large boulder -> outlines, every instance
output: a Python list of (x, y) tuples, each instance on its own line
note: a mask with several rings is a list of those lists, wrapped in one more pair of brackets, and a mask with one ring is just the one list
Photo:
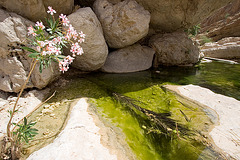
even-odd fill
[(174, 33), (158, 34), (150, 38), (149, 44), (156, 52), (154, 63), (155, 68), (159, 65), (173, 66), (177, 65), (189, 65), (197, 63), (199, 59), (199, 50), (197, 46), (193, 42), (186, 34), (185, 32), (172, 32)]
[(217, 42), (206, 43), (202, 46), (201, 47), (201, 52), (203, 52), (206, 57), (220, 58), (227, 59), (239, 59), (240, 57), (240, 37), (227, 37), (229, 38), (224, 38), (220, 40)]
[[(108, 54), (108, 48), (104, 38), (103, 33), (100, 22), (98, 20), (91, 8), (87, 7), (86, 8), (82, 8), (77, 10), (77, 11), (70, 15), (68, 17), (72, 25), (78, 32), (83, 31), (83, 33), (87, 35), (86, 36), (85, 42), (81, 44), (82, 48), (83, 48), (84, 54), (80, 56), (75, 57), (75, 59), (72, 65), (73, 66), (84, 71), (91, 71), (96, 70), (102, 67), (103, 66)], [(69, 50), (65, 50), (65, 54), (71, 54)]]
[(155, 51), (152, 49), (146, 46), (142, 46), (139, 44), (134, 44), (136, 45), (129, 46), (110, 53), (106, 61), (104, 66), (100, 69), (104, 72), (113, 73), (122, 73), (135, 72), (149, 69), (152, 65), (152, 62)]
[[(27, 35), (27, 28), (29, 25), (33, 25), (33, 23), (14, 13), (10, 13), (0, 9), (0, 50), (0, 90), (8, 92), (19, 92), (22, 86), (27, 78), (30, 68), (31, 62), (32, 60), (27, 55), (20, 47), (25, 43)], [(44, 69), (42, 73), (39, 73), (37, 66), (32, 74), (29, 82), (26, 87), (27, 88), (35, 87), (40, 88), (44, 87), (51, 82), (60, 75), (60, 72), (52, 72), (57, 70), (58, 65), (56, 64), (47, 69)]]
[(208, 17), (212, 13), (216, 10), (226, 5), (233, 0), (220, 0), (216, 1), (210, 0), (167, 0), (169, 1), (163, 0), (135, 0), (142, 6), (151, 13), (151, 19), (150, 26), (153, 28), (157, 31), (172, 32), (177, 30), (181, 28), (188, 28), (194, 25), (198, 24), (204, 19)]
[(72, 12), (74, 5), (74, 0), (56, 0), (58, 1), (50, 0), (1, 0), (0, 3), (0, 5), (7, 9), (9, 11), (14, 12), (26, 18), (35, 22), (39, 20), (39, 19), (44, 20), (45, 17), (47, 17), (47, 14), (48, 6), (52, 6), (57, 12), (57, 15), (61, 13), (65, 14), (69, 14)]
[(104, 33), (104, 35), (109, 46), (109, 47), (114, 48), (122, 48), (133, 44), (141, 39), (147, 35), (149, 28), (150, 17), (150, 13), (137, 3), (136, 1), (132, 0), (125, 0), (125, 1), (114, 4), (111, 3), (106, 0), (96, 0), (94, 4), (94, 10), (100, 21), (102, 25)]

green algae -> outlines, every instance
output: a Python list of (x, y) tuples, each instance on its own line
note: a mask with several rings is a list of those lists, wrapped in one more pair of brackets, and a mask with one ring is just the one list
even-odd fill
[[(143, 108), (159, 113), (166, 113), (171, 112), (171, 118), (175, 120), (179, 125), (183, 125), (190, 130), (203, 133), (207, 133), (212, 124), (211, 120), (200, 108), (182, 100), (177, 96), (161, 87), (165, 84), (194, 84), (209, 88), (220, 93), (232, 96), (239, 99), (240, 95), (238, 91), (240, 86), (238, 79), (240, 74), (239, 65), (230, 65), (219, 63), (212, 63), (208, 64), (203, 64), (198, 67), (158, 68), (158, 70), (147, 71), (128, 74), (112, 74), (94, 73), (80, 77), (67, 78), (68, 82), (66, 86), (57, 88), (56, 96), (48, 103), (59, 103), (63, 104), (55, 110), (56, 122), (51, 117), (47, 116), (44, 120), (36, 125), (41, 132), (36, 139), (42, 139), (41, 143), (36, 141), (29, 146), (35, 145), (37, 149), (42, 147), (53, 140), (64, 125), (70, 109), (70, 105), (75, 99), (85, 97), (90, 98), (90, 102), (96, 106), (99, 113), (108, 121), (115, 126), (120, 128), (125, 135), (128, 144), (138, 159), (144, 160), (151, 159), (163, 160), (208, 159), (216, 158), (217, 155), (207, 147), (199, 137), (195, 136), (184, 136), (184, 138), (180, 138), (175, 134), (167, 138), (164, 134), (160, 134), (159, 129), (145, 116), (143, 116), (133, 110), (113, 97), (113, 93), (117, 93), (135, 100), (137, 104)], [(35, 121), (42, 109), (41, 107), (29, 118)], [(42, 134), (48, 129), (54, 137), (47, 137)], [(57, 130), (50, 130), (55, 127)], [(180, 130), (179, 134), (182, 134)]]

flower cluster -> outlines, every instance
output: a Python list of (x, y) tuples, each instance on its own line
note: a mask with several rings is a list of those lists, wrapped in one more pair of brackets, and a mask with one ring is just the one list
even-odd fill
[[(28, 27), (28, 35), (32, 35), (35, 39), (34, 44), (35, 45), (37, 49), (36, 50), (42, 58), (46, 57), (54, 59), (58, 61), (59, 65), (60, 71), (64, 72), (68, 70), (69, 69), (69, 65), (73, 62), (75, 56), (77, 55), (81, 55), (84, 53), (82, 47), (79, 45), (85, 41), (85, 36), (86, 36), (82, 31), (78, 33), (70, 23), (66, 15), (60, 14), (59, 17), (59, 21), (55, 21), (53, 14), (57, 12), (50, 6), (47, 8), (50, 9), (46, 12), (53, 16), (52, 17), (47, 24), (51, 24), (49, 29), (45, 26), (44, 26), (42, 22), (38, 22), (33, 26)], [(71, 48), (70, 51), (72, 54), (72, 56), (68, 55), (67, 57), (63, 56), (58, 56), (61, 55), (63, 50), (63, 46), (66, 46), (66, 44), (70, 44)], [(63, 28), (63, 30), (61, 29), (59, 28)]]

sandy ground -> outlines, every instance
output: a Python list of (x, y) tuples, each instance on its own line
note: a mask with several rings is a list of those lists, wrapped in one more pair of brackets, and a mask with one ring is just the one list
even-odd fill
[(210, 134), (216, 146), (222, 150), (225, 154), (233, 157), (238, 160), (240, 160), (240, 101), (233, 98), (218, 94), (215, 93), (208, 89), (198, 86), (192, 85), (180, 86), (176, 86), (166, 85), (165, 87), (170, 90), (180, 95), (197, 103), (210, 108), (216, 112), (218, 116), (218, 124), (211, 130)]

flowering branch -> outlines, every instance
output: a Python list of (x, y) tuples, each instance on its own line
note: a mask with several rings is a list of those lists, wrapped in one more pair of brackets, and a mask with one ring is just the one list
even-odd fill
[[(11, 150), (11, 159), (18, 159), (18, 148), (20, 148), (20, 140), (21, 142), (23, 137), (26, 143), (36, 134), (37, 129), (26, 130), (21, 130), (28, 125), (31, 127), (36, 123), (31, 123), (27, 124), (26, 118), (24, 116), (24, 126), (18, 125), (16, 126), (21, 127), (15, 132), (11, 132), (11, 126), (13, 125), (12, 120), (16, 111), (16, 107), (19, 99), (30, 78), (31, 75), (38, 61), (40, 63), (39, 68), (40, 74), (43, 69), (49, 67), (49, 66), (53, 60), (59, 64), (59, 70), (63, 73), (69, 69), (69, 65), (73, 62), (75, 55), (81, 55), (84, 53), (82, 47), (79, 45), (85, 41), (85, 35), (82, 31), (78, 33), (70, 23), (66, 15), (61, 14), (56, 21), (53, 15), (57, 12), (53, 8), (49, 6), (47, 12), (52, 16), (48, 19), (46, 18), (47, 23), (49, 26), (45, 26), (42, 22), (37, 21), (35, 25), (28, 27), (28, 35), (33, 37), (30, 44), (35, 48), (25, 47), (21, 48), (30, 52), (29, 57), (34, 59), (33, 60), (30, 71), (28, 75), (27, 79), (23, 85), (17, 99), (11, 112), (10, 113), (10, 119), (7, 125), (7, 138), (11, 144), (10, 146)], [(62, 55), (63, 47), (67, 47), (67, 44), (70, 44), (71, 47), (70, 52), (73, 54), (66, 56)]]

